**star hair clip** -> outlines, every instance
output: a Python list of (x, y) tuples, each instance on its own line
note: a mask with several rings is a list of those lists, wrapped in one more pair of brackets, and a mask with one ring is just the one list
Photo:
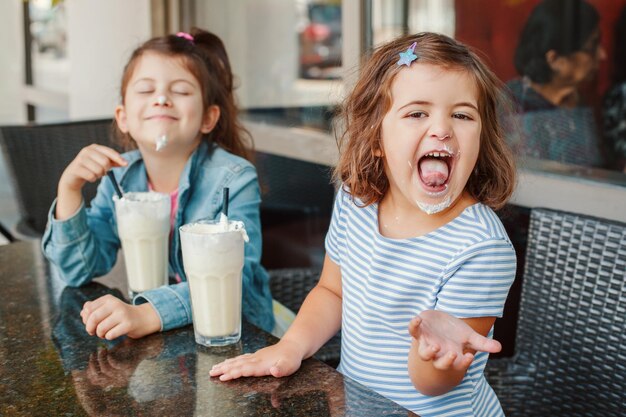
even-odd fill
[(396, 64), (399, 66), (405, 65), (410, 68), (411, 63), (417, 59), (419, 57), (414, 53), (416, 46), (416, 42), (415, 42), (404, 52), (399, 53), (400, 57)]

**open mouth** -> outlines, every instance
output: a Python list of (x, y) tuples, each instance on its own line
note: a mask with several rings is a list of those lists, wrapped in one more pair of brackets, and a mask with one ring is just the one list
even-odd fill
[(447, 188), (448, 183), (451, 176), (454, 163), (454, 155), (446, 151), (433, 151), (425, 154), (418, 160), (418, 173), (424, 189), (430, 194), (438, 194), (444, 192)]

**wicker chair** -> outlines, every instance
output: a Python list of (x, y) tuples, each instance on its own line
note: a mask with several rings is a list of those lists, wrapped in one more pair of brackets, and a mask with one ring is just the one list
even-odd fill
[(623, 416), (626, 409), (626, 225), (596, 218), (544, 209), (532, 209), (515, 351), (513, 358), (495, 359), (488, 363), (485, 374), (500, 400), (507, 416)]
[[(269, 271), (270, 279), (270, 287), (274, 298), (296, 313), (300, 308), (306, 296), (317, 283), (320, 276), (321, 270), (317, 268), (291, 268), (287, 269), (277, 269)], [(332, 338), (314, 355), (317, 359), (321, 360), (334, 367), (338, 365), (340, 357), (341, 345), (341, 332), (340, 332)]]
[(334, 189), (330, 179), (330, 171), (328, 167), (299, 160), (261, 152), (256, 152), (255, 159), (261, 191), (260, 217), (263, 229), (263, 265), (270, 269), (310, 267), (322, 267), (324, 255), (324, 240), (330, 221), (334, 197)]
[[(83, 147), (95, 142), (111, 146), (111, 135), (112, 119), (40, 125), (6, 126), (0, 127), (0, 146), (5, 157), (15, 192), (21, 217), (14, 231), (17, 236), (24, 238), (41, 236), (46, 226), (48, 209), (56, 196), (58, 181), (63, 171)], [(88, 204), (96, 193), (97, 184), (87, 184), (83, 190), (85, 200)]]

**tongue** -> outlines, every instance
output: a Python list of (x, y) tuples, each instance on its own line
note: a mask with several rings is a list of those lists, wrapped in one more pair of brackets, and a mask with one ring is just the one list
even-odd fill
[(423, 158), (419, 164), (420, 176), (425, 184), (432, 187), (441, 185), (445, 183), (448, 177), (449, 173), (448, 167), (446, 163), (436, 158)]

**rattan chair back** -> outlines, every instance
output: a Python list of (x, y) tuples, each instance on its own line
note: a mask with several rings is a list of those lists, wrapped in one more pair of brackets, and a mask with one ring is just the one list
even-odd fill
[(486, 373), (500, 399), (507, 416), (624, 416), (626, 408), (626, 225), (597, 218), (545, 209), (532, 209), (514, 358), (503, 367), (498, 365), (501, 360), (492, 360)]
[[(55, 124), (10, 126), (0, 127), (0, 145), (6, 161), (20, 212), (20, 220), (17, 226), (17, 235), (38, 237), (42, 235), (46, 225), (48, 210), (57, 193), (57, 185), (63, 171), (83, 147), (93, 143), (97, 143), (112, 146), (111, 134), (112, 130), (112, 119)], [(96, 193), (97, 184), (86, 184), (83, 190), (84, 199), (88, 204)]]

